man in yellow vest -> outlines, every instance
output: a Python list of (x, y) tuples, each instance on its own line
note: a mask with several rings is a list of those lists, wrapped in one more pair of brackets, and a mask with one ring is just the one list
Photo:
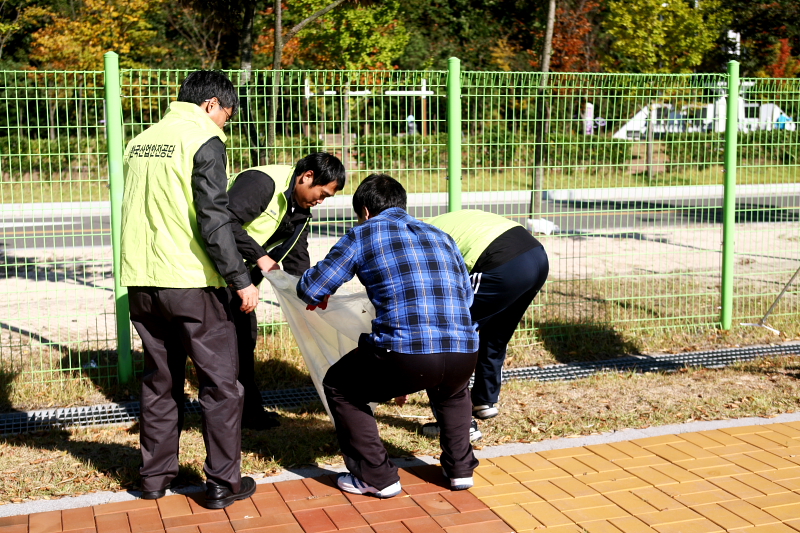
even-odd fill
[(203, 433), (207, 456), (204, 468), (207, 478), (206, 507), (219, 510), (256, 492), (254, 479), (240, 476), (242, 387), (237, 383), (238, 361), (228, 285), (239, 295), (241, 312), (251, 312), (258, 302), (258, 290), (253, 284), (236, 246), (226, 205), (228, 201), (224, 126), (239, 106), (236, 91), (226, 76), (218, 71), (195, 71), (184, 79), (177, 98), (162, 119), (129, 142), (124, 155), (125, 181), (122, 215), (121, 283), (129, 288), (131, 320), (143, 341), (145, 368), (142, 378), (140, 431), (142, 498), (160, 499), (179, 471), (178, 451), (181, 426), (186, 357), (192, 358), (199, 382), (199, 397), (203, 412)]
[[(474, 296), (470, 311), (473, 321), (478, 324), (479, 342), (478, 360), (471, 395), (473, 416), (478, 419), (492, 418), (499, 413), (497, 406), (501, 386), (502, 370), (508, 343), (531, 303), (543, 286), (549, 273), (548, 257), (541, 243), (519, 224), (499, 215), (479, 210), (460, 210), (435, 217), (427, 222), (449, 234), (455, 241), (470, 273)], [(428, 436), (439, 435), (439, 426), (437, 422), (423, 425), (422, 432)], [(481, 435), (474, 420), (470, 440), (477, 440)]]
[[(240, 173), (228, 191), (232, 230), (240, 253), (251, 269), (252, 281), (256, 286), (263, 280), (261, 272), (279, 268), (278, 263), (282, 264), (286, 272), (300, 277), (310, 266), (308, 247), (308, 225), (311, 219), (311, 208), (342, 190), (345, 184), (345, 169), (338, 157), (318, 151), (303, 158), (293, 167), (286, 165), (255, 166)], [(258, 330), (256, 313), (239, 312), (234, 304), (233, 316), (236, 327), (240, 369), (239, 382), (244, 386), (245, 396), (241, 427), (262, 430), (279, 425), (276, 414), (263, 410), (261, 395), (255, 380), (254, 356)]]

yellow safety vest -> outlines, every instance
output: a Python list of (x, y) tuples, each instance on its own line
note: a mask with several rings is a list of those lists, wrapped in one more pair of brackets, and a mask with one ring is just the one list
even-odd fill
[(428, 223), (435, 226), (449, 234), (455, 241), (464, 259), (467, 268), (471, 272), (480, 256), (495, 239), (510, 229), (521, 225), (502, 216), (479, 210), (470, 210), (467, 209), (444, 214), (431, 219)]

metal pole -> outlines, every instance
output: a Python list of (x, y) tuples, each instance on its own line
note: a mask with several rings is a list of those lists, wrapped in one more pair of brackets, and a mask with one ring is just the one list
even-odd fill
[(728, 64), (728, 75), (727, 110), (725, 134), (724, 185), (723, 220), (722, 265), (721, 296), (721, 326), (723, 330), (729, 330), (732, 325), (733, 305), (735, 216), (736, 202), (735, 188), (736, 182), (738, 127), (739, 90), (739, 63), (731, 60)]
[(448, 212), (456, 211), (462, 209), (461, 198), (461, 106), (460, 63), (459, 58), (451, 57), (448, 61), (447, 98), (448, 162)]
[(131, 349), (131, 338), (128, 291), (120, 283), (121, 237), (121, 218), (124, 183), (123, 164), (123, 143), (119, 59), (117, 53), (109, 52), (104, 55), (105, 78), (106, 126), (107, 135), (111, 215), (113, 259), (114, 292), (115, 296), (118, 354), (118, 377), (120, 383), (126, 383), (131, 379), (133, 372)]

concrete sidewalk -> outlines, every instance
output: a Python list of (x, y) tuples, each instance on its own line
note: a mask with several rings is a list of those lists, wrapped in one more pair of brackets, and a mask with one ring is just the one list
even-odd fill
[(482, 463), (475, 473), (475, 488), (465, 492), (451, 492), (431, 458), (407, 462), (401, 472), (403, 494), (388, 500), (346, 494), (336, 489), (334, 472), (310, 471), (305, 474), (327, 473), (320, 477), (305, 477), (302, 471), (259, 480), (257, 494), (224, 510), (211, 511), (202, 507), (203, 493), (171, 494), (157, 501), (138, 500), (130, 492), (0, 506), (0, 533), (323, 533), (341, 531), (349, 533), (424, 533), (587, 532), (591, 533), (794, 532), (800, 531), (800, 415), (790, 414), (771, 419), (748, 419), (695, 423), (627, 431), (588, 437), (492, 447), (477, 451)]

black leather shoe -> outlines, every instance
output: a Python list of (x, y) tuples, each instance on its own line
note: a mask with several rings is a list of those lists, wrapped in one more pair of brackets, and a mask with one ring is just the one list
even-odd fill
[(219, 485), (210, 485), (206, 492), (205, 507), (209, 509), (222, 509), (232, 504), (236, 501), (248, 498), (254, 494), (256, 490), (256, 482), (250, 477), (241, 477), (240, 488), (239, 493), (233, 493), (229, 488)]
[(140, 499), (151, 500), (156, 500), (161, 498), (165, 496), (166, 489), (160, 489), (162, 490), (150, 491), (143, 491)]
[[(266, 430), (280, 426), (280, 422), (276, 413), (262, 412), (257, 415), (242, 416), (242, 429), (247, 429), (259, 431)], [(276, 415), (271, 417), (270, 414)]]

